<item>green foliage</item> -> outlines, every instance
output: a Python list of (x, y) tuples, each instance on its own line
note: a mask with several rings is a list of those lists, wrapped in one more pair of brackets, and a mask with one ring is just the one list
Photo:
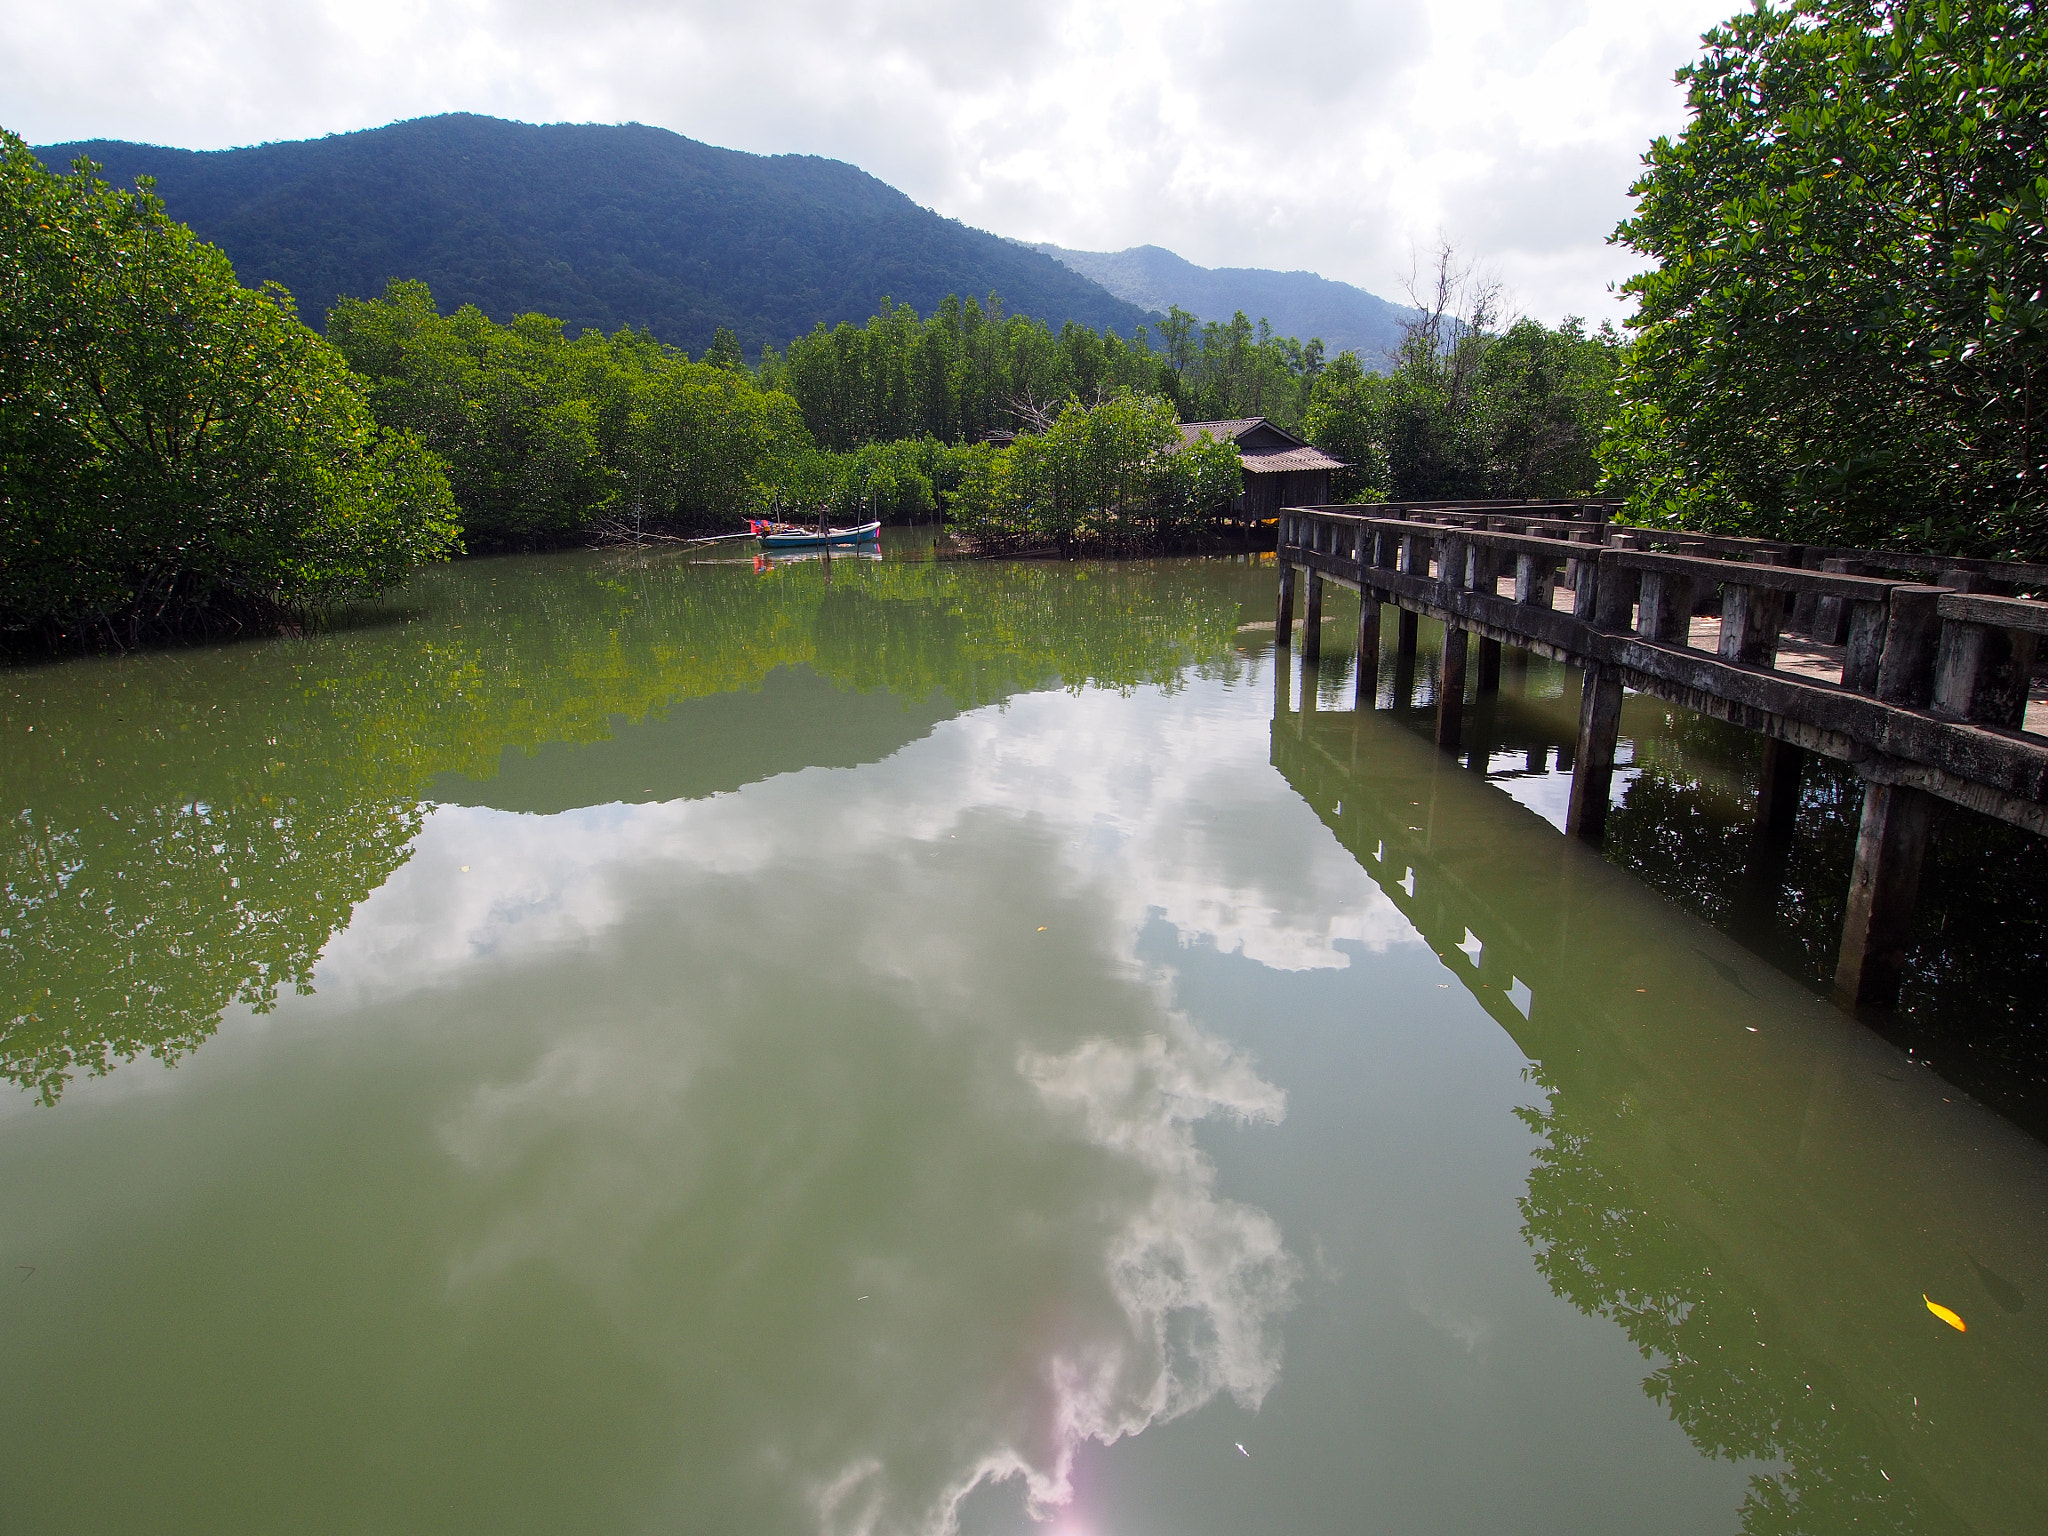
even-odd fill
[(134, 193), (113, 189), (83, 160), (68, 177), (49, 173), (18, 137), (0, 132), (0, 634), (99, 635), (128, 643), (197, 626), (300, 617), (380, 590), (454, 546), (458, 532), (445, 478), (412, 433), (378, 430), (340, 355), (295, 319), (288, 295), (240, 288), (225, 256), (170, 219), (146, 183)]
[(1161, 374), (1142, 325), (1131, 342), (1069, 322), (1055, 335), (1043, 322), (1005, 312), (992, 294), (986, 306), (950, 295), (927, 320), (912, 308), (886, 300), (861, 328), (844, 322), (828, 330), (822, 323), (791, 344), (786, 355), (765, 354), (759, 378), (765, 387), (786, 389), (799, 402), (806, 423), (820, 446), (843, 453), (873, 442), (928, 436), (943, 442), (972, 441), (986, 432), (1046, 424), (1069, 398), (1092, 402), (1122, 388), (1154, 390)]
[(1621, 389), (1626, 405), (1601, 457), (1637, 517), (1766, 535), (1867, 545), (1912, 542), (1947, 553), (2040, 556), (2048, 551), (2048, 437), (2039, 424), (2047, 300), (2048, 90), (2040, 9), (2022, 0), (1955, 6), (1888, 0), (1768, 0), (1706, 35), (1704, 57), (1681, 72), (1693, 121), (1681, 135), (1654, 143), (1618, 238), (1659, 264), (1626, 286), (1640, 305)]
[(1237, 448), (1203, 434), (1185, 447), (1172, 406), (1164, 399), (1121, 390), (1090, 410), (1070, 402), (1046, 433), (1020, 435), (1011, 447), (999, 451), (982, 444), (975, 450), (955, 499), (956, 519), (969, 535), (991, 551), (1056, 546), (1059, 550), (1161, 548), (1201, 535), (1242, 488)]
[(1378, 435), (1378, 407), (1385, 381), (1365, 370), (1354, 352), (1341, 352), (1314, 382), (1305, 416), (1304, 436), (1349, 466), (1332, 474), (1332, 495), (1340, 502), (1362, 496), (1369, 500), (1384, 500), (1391, 477), (1385, 448)]
[(424, 283), (392, 281), (378, 300), (344, 300), (329, 314), (328, 335), (368, 384), (377, 419), (414, 432), (445, 457), (473, 546), (487, 549), (532, 548), (584, 539), (605, 520), (630, 515), (637, 525), (683, 530), (729, 526), (780, 501), (801, 500), (813, 488), (813, 448), (793, 399), (758, 386), (742, 365), (729, 332), (717, 360), (698, 364), (640, 331), (622, 330), (610, 338), (588, 330), (571, 342), (557, 319), (527, 314), (501, 327), (471, 306), (443, 318)]
[(1228, 323), (1198, 323), (1195, 316), (1174, 305), (1160, 326), (1167, 377), (1161, 381), (1185, 421), (1265, 417), (1289, 432), (1301, 432), (1313, 386), (1325, 368), (1322, 341), (1276, 336), (1263, 318), (1255, 325), (1239, 310)]
[(1508, 498), (1581, 496), (1593, 492), (1600, 476), (1595, 450), (1612, 412), (1619, 340), (1608, 326), (1589, 336), (1575, 317), (1555, 329), (1525, 318), (1496, 333), (1484, 308), (1454, 320), (1441, 311), (1412, 327), (1393, 370), (1384, 376), (1365, 372), (1351, 353), (1342, 354), (1322, 372), (1310, 394), (1305, 432), (1311, 441), (1355, 467), (1337, 475), (1332, 491), (1342, 499)]
[(964, 445), (943, 444), (930, 436), (866, 445), (846, 455), (827, 455), (834, 476), (826, 498), (841, 521), (919, 522), (936, 516), (942, 496), (956, 490), (972, 451)]

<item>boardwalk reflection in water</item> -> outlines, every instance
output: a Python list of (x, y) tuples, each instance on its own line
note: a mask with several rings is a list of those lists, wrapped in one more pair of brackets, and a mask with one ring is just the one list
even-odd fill
[[(1326, 712), (1313, 681), (1296, 711), (1282, 677), (1272, 761), (1527, 1057), (1541, 1101), (1520, 1113), (1539, 1139), (1521, 1214), (1539, 1268), (1560, 1297), (1618, 1324), (1654, 1366), (1643, 1385), (1705, 1453), (1778, 1464), (1755, 1477), (1742, 1511), (1744, 1530), (2010, 1531), (2029, 1527), (2048, 1488), (2048, 1160), (2042, 1148), (1710, 928), (1673, 919), (1661, 900), (1386, 713)], [(1971, 1330), (1960, 1336), (1925, 1310), (1922, 1294), (1956, 1302)]]

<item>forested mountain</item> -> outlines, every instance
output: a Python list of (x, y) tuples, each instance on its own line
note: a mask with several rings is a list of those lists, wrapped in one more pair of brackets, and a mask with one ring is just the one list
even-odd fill
[(151, 174), (170, 214), (225, 251), (245, 285), (276, 279), (293, 292), (304, 318), (317, 328), (337, 298), (381, 295), (389, 278), (424, 279), (444, 308), (472, 303), (499, 322), (535, 310), (563, 319), (569, 329), (647, 327), (661, 340), (701, 353), (725, 325), (752, 356), (765, 343), (780, 347), (820, 322), (863, 321), (886, 295), (929, 314), (950, 294), (1000, 295), (1006, 306), (1057, 325), (1069, 319), (1127, 335), (1147, 315), (1049, 256), (940, 216), (852, 165), (812, 156), (759, 156), (705, 145), (662, 129), (638, 125), (529, 125), (458, 113), (314, 140), (203, 152), (103, 140), (41, 147), (36, 154), (57, 171), (87, 154), (117, 186)]
[(1414, 312), (1356, 287), (1304, 271), (1200, 267), (1163, 248), (1146, 245), (1115, 252), (1086, 252), (1041, 243), (1029, 248), (1053, 257), (1123, 299), (1143, 309), (1163, 313), (1175, 304), (1205, 321), (1228, 323), (1238, 310), (1254, 321), (1264, 317), (1278, 335), (1322, 339), (1328, 356), (1353, 350), (1367, 369), (1383, 369), (1402, 341), (1404, 323)]

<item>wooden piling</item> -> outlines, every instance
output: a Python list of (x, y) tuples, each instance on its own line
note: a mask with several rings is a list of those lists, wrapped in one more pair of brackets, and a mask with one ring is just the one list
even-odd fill
[(1464, 629), (1446, 627), (1437, 694), (1436, 745), (1447, 750), (1455, 750), (1460, 746), (1469, 637)]
[(1361, 591), (1361, 604), (1356, 646), (1355, 707), (1368, 710), (1376, 704), (1378, 690), (1381, 606), (1378, 594), (1369, 589)]
[(1486, 695), (1499, 693), (1502, 645), (1500, 641), (1483, 637), (1479, 640), (1476, 686), (1478, 694)]
[(1320, 661), (1322, 630), (1322, 612), (1325, 583), (1321, 574), (1312, 570), (1308, 574), (1302, 646), (1303, 662), (1312, 665)]
[(1760, 832), (1774, 839), (1783, 840), (1791, 835), (1800, 804), (1800, 781), (1807, 755), (1801, 748), (1772, 737), (1765, 737), (1754, 825)]
[(1896, 1005), (1903, 976), (1918, 885), (1931, 821), (1932, 799), (1922, 791), (1906, 786), (1866, 782), (1834, 990), (1838, 1002), (1886, 1009)]
[(1399, 610), (1396, 643), (1393, 707), (1397, 709), (1406, 708), (1412, 703), (1419, 625), (1418, 615), (1406, 608)]
[(1294, 601), (1296, 568), (1283, 558), (1281, 562), (1275, 624), (1277, 649), (1284, 655), (1290, 646)]
[(1586, 669), (1565, 832), (1597, 846), (1602, 840), (1609, 804), (1612, 773), (1624, 689), (1619, 676), (1606, 667), (1596, 666)]

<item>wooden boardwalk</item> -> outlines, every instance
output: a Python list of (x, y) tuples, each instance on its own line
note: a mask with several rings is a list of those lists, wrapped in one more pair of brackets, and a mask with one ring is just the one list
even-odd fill
[(2048, 603), (2015, 594), (2048, 591), (2048, 567), (1793, 545), (1610, 526), (1603, 505), (1432, 503), (1286, 509), (1280, 522), (1277, 643), (1289, 645), (1298, 584), (1305, 586), (1303, 660), (1320, 658), (1323, 588), (1331, 581), (1362, 593), (1357, 691), (1362, 706), (1377, 696), (1382, 606), (1397, 610), (1396, 670), (1413, 670), (1417, 620), (1425, 615), (1445, 625), (1435, 738), (1446, 749), (1459, 746), (1467, 687), (1497, 689), (1502, 646), (1513, 646), (1584, 669), (1585, 679), (1566, 832), (1597, 843), (1605, 830), (1623, 690), (1641, 691), (1760, 733), (1767, 739), (1757, 813), (1765, 830), (1789, 831), (1807, 751), (1848, 762), (1865, 782), (1861, 823), (1835, 986), (1843, 1002), (1889, 1007), (1897, 1000), (1933, 798), (1943, 799), (2048, 835), (2048, 698), (2034, 677), (2038, 638), (2048, 631)]

